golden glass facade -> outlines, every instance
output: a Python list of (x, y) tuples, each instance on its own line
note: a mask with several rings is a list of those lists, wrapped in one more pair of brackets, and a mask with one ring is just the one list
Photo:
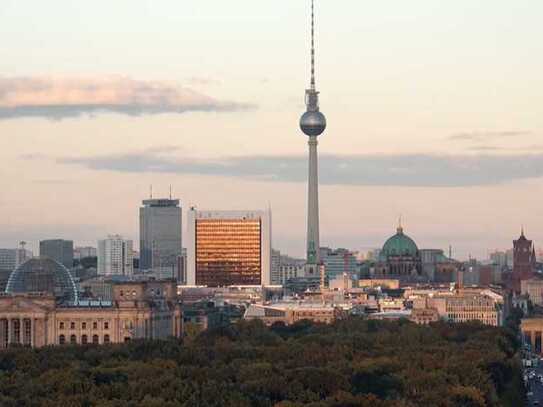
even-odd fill
[(242, 219), (196, 219), (196, 237), (195, 241), (196, 261), (196, 284), (212, 287), (235, 285), (261, 285), (262, 255), (262, 247), (261, 236), (262, 224), (260, 219)]

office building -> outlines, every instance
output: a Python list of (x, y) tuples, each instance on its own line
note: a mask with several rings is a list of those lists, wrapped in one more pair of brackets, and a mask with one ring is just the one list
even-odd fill
[(132, 240), (125, 240), (119, 235), (111, 235), (106, 239), (98, 241), (98, 256), (97, 271), (98, 275), (105, 276), (118, 275), (129, 276), (133, 274), (133, 244)]
[(187, 285), (193, 285), (215, 287), (237, 285), (270, 285), (271, 281), (271, 213), (267, 211), (198, 211), (192, 207), (187, 216)]
[(321, 256), (321, 260), (325, 267), (325, 271), (326, 275), (329, 279), (333, 279), (338, 276), (343, 276), (345, 273), (349, 276), (355, 276), (357, 273), (357, 262), (353, 253), (346, 249), (340, 248), (335, 250), (328, 248), (321, 248), (320, 252)]
[(274, 285), (280, 285), (281, 283), (281, 254), (279, 250), (276, 250), (272, 249), (271, 262), (271, 284)]
[(17, 248), (15, 249), (0, 249), (0, 270), (12, 271), (27, 260), (33, 257), (33, 255), (31, 251), (21, 248)]
[(76, 259), (80, 260), (84, 258), (95, 257), (97, 257), (97, 248), (88, 246), (86, 247), (75, 247), (74, 252), (74, 259)]
[(51, 240), (46, 240), (40, 241), (40, 257), (47, 257), (54, 260), (63, 265), (70, 270), (73, 267), (74, 251), (73, 241), (69, 240), (57, 239), (53, 239)]
[(140, 254), (139, 269), (142, 271), (170, 272), (173, 277), (177, 266), (178, 256), (182, 255), (182, 210), (177, 199), (149, 199), (143, 201), (143, 207), (140, 208)]

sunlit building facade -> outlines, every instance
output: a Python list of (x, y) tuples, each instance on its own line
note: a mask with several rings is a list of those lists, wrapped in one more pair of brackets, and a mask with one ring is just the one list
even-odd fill
[(271, 216), (269, 211), (198, 211), (192, 208), (187, 215), (188, 228), (187, 261), (187, 285), (193, 285), (215, 287), (238, 285), (254, 286), (259, 285), (271, 285)]

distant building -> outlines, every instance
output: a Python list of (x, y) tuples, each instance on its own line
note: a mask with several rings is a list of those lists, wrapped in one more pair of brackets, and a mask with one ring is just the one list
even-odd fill
[(420, 252), (415, 242), (408, 236), (404, 234), (401, 223), (397, 229), (397, 233), (386, 241), (379, 255), (379, 261), (376, 265), (374, 278), (396, 278), (402, 281), (418, 281), (423, 279), (422, 272), (422, 264)]
[(533, 278), (525, 280), (521, 280), (521, 294), (526, 294), (534, 305), (543, 306), (543, 280), (538, 278)]
[(421, 325), (426, 325), (440, 320), (439, 314), (437, 310), (433, 308), (420, 308), (416, 309), (413, 309), (409, 318), (411, 321)]
[(276, 323), (281, 323), (286, 325), (290, 325), (302, 320), (308, 320), (313, 322), (330, 324), (342, 315), (341, 310), (330, 305), (314, 304), (277, 303), (272, 305), (263, 305), (251, 304), (244, 314), (244, 319), (249, 320), (258, 319), (262, 321), (267, 325), (270, 326)]
[(98, 243), (98, 256), (97, 271), (98, 275), (105, 276), (118, 275), (129, 276), (133, 274), (133, 244), (132, 240), (125, 240), (119, 235), (110, 235), (107, 239), (99, 240)]
[(489, 258), (490, 262), (493, 264), (503, 267), (512, 267), (513, 265), (513, 251), (514, 250), (510, 249), (506, 251), (500, 251), (496, 250), (496, 251), (490, 253)]
[(157, 271), (165, 270), (169, 271), (172, 276), (176, 274), (175, 270), (177, 266), (178, 256), (182, 255), (182, 210), (177, 199), (149, 199), (143, 201), (143, 207), (140, 208), (140, 253), (139, 270), (144, 271), (152, 270)]
[(271, 285), (271, 213), (267, 211), (198, 211), (193, 208), (188, 212), (187, 277), (187, 284), (214, 287), (237, 285)]
[(75, 247), (74, 250), (74, 259), (78, 259), (79, 260), (83, 258), (93, 257), (97, 257), (97, 248), (88, 246), (84, 247)]
[(281, 277), (281, 254), (279, 250), (272, 249), (271, 260), (271, 284), (274, 285), (280, 285), (282, 284)]
[(73, 268), (74, 250), (73, 241), (69, 240), (57, 239), (53, 239), (47, 240), (40, 241), (40, 257), (47, 257), (52, 259), (58, 262), (63, 265), (69, 269)]
[(12, 271), (27, 260), (33, 257), (32, 252), (28, 250), (20, 248), (13, 249), (0, 249), (0, 270), (5, 270)]
[(400, 281), (396, 279), (362, 279), (358, 281), (359, 288), (378, 288), (378, 287), (386, 289), (394, 289), (396, 290), (400, 288)]
[(335, 249), (335, 250), (328, 248), (321, 248), (320, 255), (321, 260), (325, 266), (326, 275), (329, 279), (333, 279), (337, 276), (343, 276), (343, 274), (348, 274), (349, 276), (353, 276), (357, 274), (357, 260), (353, 253), (348, 250), (343, 248)]
[(521, 289), (521, 280), (529, 279), (533, 277), (536, 269), (536, 262), (535, 249), (532, 241), (525, 238), (523, 229), (520, 238), (513, 241), (513, 252), (514, 256), (513, 260), (512, 283), (512, 288), (515, 293), (520, 293)]

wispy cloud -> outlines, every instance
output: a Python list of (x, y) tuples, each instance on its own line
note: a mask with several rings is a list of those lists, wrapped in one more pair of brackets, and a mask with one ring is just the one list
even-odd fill
[(504, 138), (511, 137), (518, 137), (525, 136), (533, 134), (529, 131), (511, 130), (513, 131), (474, 131), (457, 133), (452, 135), (448, 137), (449, 140), (454, 141), (485, 141)]
[[(452, 156), (420, 154), (409, 155), (358, 155), (354, 156), (324, 155), (320, 156), (320, 182), (325, 185), (406, 186), (435, 187), (449, 187), (493, 185), (524, 179), (543, 177), (543, 154), (533, 154), (498, 156), (492, 155), (458, 155)], [(92, 170), (134, 173), (160, 173), (191, 174), (232, 177), (273, 182), (306, 182), (307, 172), (307, 156), (251, 156), (204, 160), (177, 157), (172, 154), (152, 151), (125, 154), (85, 157), (67, 157), (56, 160), (61, 164), (82, 166)]]
[(13, 78), (0, 77), (0, 120), (27, 117), (39, 117), (53, 119), (59, 119), (104, 113), (115, 113), (133, 116), (167, 113), (182, 113), (191, 111), (214, 112), (224, 112), (248, 109), (254, 107), (248, 104), (229, 101), (222, 101), (187, 88), (166, 82), (150, 81), (141, 81), (115, 76), (116, 77), (84, 78), (17, 77)]

